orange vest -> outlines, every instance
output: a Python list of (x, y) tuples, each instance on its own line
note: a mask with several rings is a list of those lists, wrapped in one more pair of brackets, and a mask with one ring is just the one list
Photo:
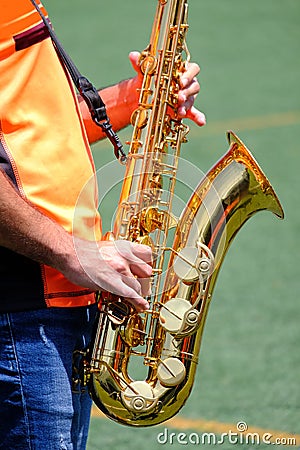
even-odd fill
[[(61, 65), (41, 18), (29, 0), (0, 0), (0, 165), (10, 177), (21, 195), (32, 203), (43, 213), (59, 224), (71, 234), (76, 228), (76, 235), (86, 239), (101, 238), (101, 223), (97, 208), (97, 188), (93, 179), (95, 171), (90, 149), (73, 85)], [(26, 290), (24, 305), (24, 309), (50, 306), (80, 306), (94, 303), (94, 293), (70, 282), (60, 273), (52, 268), (41, 264), (38, 271), (36, 264), (2, 248), (6, 260), (0, 263), (0, 306), (4, 302), (2, 292), (9, 294), (9, 285), (15, 280), (16, 290), (11, 286), (9, 302), (11, 306), (14, 298)], [(24, 275), (15, 271), (26, 266), (27, 280), (23, 280)], [(42, 8), (43, 13), (47, 16), (47, 12)], [(80, 198), (80, 207), (76, 204)], [(37, 272), (41, 278), (38, 282)], [(15, 273), (7, 273), (11, 269)]]

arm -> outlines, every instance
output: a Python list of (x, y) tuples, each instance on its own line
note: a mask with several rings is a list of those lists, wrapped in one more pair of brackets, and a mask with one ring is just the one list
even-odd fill
[[(130, 52), (129, 58), (133, 67), (137, 74), (136, 76), (130, 79), (122, 81), (115, 85), (105, 88), (99, 92), (106, 106), (108, 115), (115, 131), (117, 131), (127, 126), (130, 122), (130, 118), (133, 112), (138, 107), (139, 94), (138, 89), (141, 87), (143, 76), (139, 68), (139, 52)], [(178, 96), (178, 114), (180, 118), (188, 118), (195, 122), (199, 126), (205, 125), (205, 115), (193, 106), (196, 98), (200, 90), (200, 87), (196, 77), (200, 70), (199, 66), (195, 63), (191, 63), (181, 77), (181, 90)], [(90, 144), (105, 137), (100, 128), (92, 122), (89, 111), (85, 103), (81, 98), (80, 103), (81, 111)]]
[(65, 250), (58, 242), (64, 242), (64, 238), (67, 233), (54, 222), (42, 214), (31, 204), (23, 199), (16, 190), (4, 173), (0, 169), (0, 245), (6, 247), (31, 259), (58, 268), (60, 259), (64, 259), (64, 252), (67, 252), (67, 243)]
[[(0, 245), (8, 248), (38, 262), (51, 266), (63, 273), (69, 280), (78, 285), (95, 290), (105, 289), (115, 294), (128, 298), (139, 311), (149, 307), (141, 295), (148, 295), (149, 285), (141, 278), (150, 277), (152, 269), (149, 263), (151, 259), (151, 251), (149, 247), (143, 246), (125, 241), (118, 247), (118, 242), (88, 242), (80, 239), (76, 240), (61, 227), (39, 211), (35, 207), (20, 196), (4, 173), (0, 169)], [(141, 277), (140, 281), (135, 277)]]
[[(105, 104), (108, 116), (115, 132), (125, 127), (130, 123), (130, 119), (132, 112), (136, 109), (138, 102), (138, 94), (137, 90), (139, 86), (139, 77), (135, 77), (130, 79), (122, 81), (115, 85), (102, 89), (99, 93)], [(93, 143), (106, 137), (99, 126), (96, 125), (92, 120), (87, 106), (83, 99), (79, 97), (79, 102), (82, 116), (87, 133), (89, 142)]]

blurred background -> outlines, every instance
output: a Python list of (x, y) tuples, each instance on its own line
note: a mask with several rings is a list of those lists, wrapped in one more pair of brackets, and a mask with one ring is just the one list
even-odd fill
[[(104, 448), (119, 449), (161, 448), (156, 436), (166, 428), (176, 432), (213, 432), (218, 435), (229, 430), (236, 431), (236, 422), (245, 421), (250, 430), (286, 437), (296, 434), (300, 447), (300, 325), (300, 300), (299, 245), (300, 219), (299, 205), (300, 129), (299, 57), (300, 19), (300, 0), (208, 0), (190, 0), (188, 44), (192, 57), (201, 67), (201, 92), (197, 99), (197, 107), (206, 113), (207, 125), (201, 129), (192, 124), (188, 143), (182, 149), (182, 155), (205, 172), (227, 151), (225, 132), (229, 129), (234, 130), (251, 150), (270, 180), (285, 210), (285, 219), (281, 222), (269, 213), (259, 213), (241, 229), (230, 248), (220, 273), (213, 297), (204, 333), (198, 370), (193, 392), (175, 422), (147, 429), (129, 429), (102, 417), (94, 410), (92, 418), (88, 450)], [(108, 3), (97, 0), (62, 2), (58, 0), (44, 1), (61, 41), (80, 69), (97, 87), (109, 85), (134, 75), (127, 54), (132, 50), (143, 50), (148, 43), (157, 0), (112, 0)], [(111, 144), (103, 141), (92, 147), (98, 169), (114, 159)], [(104, 220), (104, 228), (108, 229), (115, 204), (100, 209)], [(129, 127), (119, 134), (124, 142), (130, 138), (131, 131)], [(177, 441), (164, 444), (173, 448), (183, 448)], [(246, 448), (267, 448), (266, 443)], [(222, 448), (232, 448), (232, 444), (224, 442)]]

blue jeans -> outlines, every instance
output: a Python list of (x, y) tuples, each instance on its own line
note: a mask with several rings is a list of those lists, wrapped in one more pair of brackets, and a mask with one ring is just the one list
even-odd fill
[(90, 415), (91, 400), (86, 389), (72, 389), (72, 356), (74, 350), (83, 350), (89, 342), (97, 308), (96, 304), (88, 307), (74, 308), (55, 308), (6, 314), (0, 314), (0, 449), (11, 450), (80, 450), (85, 449)]

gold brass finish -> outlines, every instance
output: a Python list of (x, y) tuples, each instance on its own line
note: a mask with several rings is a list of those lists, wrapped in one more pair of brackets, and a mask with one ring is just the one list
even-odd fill
[[(93, 342), (88, 350), (85, 361), (85, 373), (93, 400), (108, 417), (123, 424), (134, 426), (148, 426), (160, 423), (174, 416), (183, 406), (192, 390), (204, 326), (216, 279), (227, 250), (235, 235), (246, 221), (258, 211), (268, 210), (283, 219), (283, 210), (271, 185), (247, 148), (232, 132), (228, 133), (230, 146), (228, 151), (206, 175), (193, 193), (177, 222), (173, 220), (172, 206), (180, 148), (189, 130), (173, 111), (179, 89), (178, 78), (189, 56), (185, 40), (187, 28), (187, 0), (159, 0), (149, 46), (140, 56), (144, 76), (138, 108), (132, 118), (134, 126), (120, 199), (113, 232), (115, 238), (147, 243), (152, 247), (156, 256), (153, 270), (152, 293), (149, 298), (150, 310), (139, 315), (123, 300), (107, 294), (101, 296), (98, 321)], [(176, 224), (174, 239), (171, 246), (167, 244), (168, 231)], [(139, 375), (138, 365), (146, 371), (146, 375)]]

